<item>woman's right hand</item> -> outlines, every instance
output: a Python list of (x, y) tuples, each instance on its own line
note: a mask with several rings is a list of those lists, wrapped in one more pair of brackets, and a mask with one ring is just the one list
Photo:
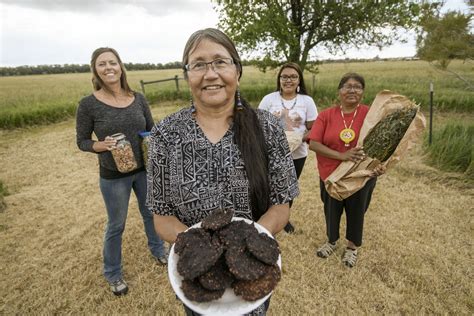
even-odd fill
[(115, 148), (117, 141), (113, 138), (110, 136), (106, 136), (103, 142), (106, 147), (107, 150), (110, 151), (114, 149), (116, 149)]
[(347, 152), (340, 153), (341, 159), (339, 160), (346, 161), (350, 161), (357, 162), (362, 160), (365, 158), (365, 154), (362, 147), (355, 147), (345, 151)]
[(179, 233), (186, 231), (189, 228), (174, 216), (165, 216), (153, 214), (153, 219), (155, 230), (161, 239), (171, 244), (176, 242), (176, 239)]
[(94, 151), (99, 152), (110, 151), (114, 149), (117, 141), (113, 138), (107, 135), (103, 141), (98, 141), (94, 142), (93, 147)]

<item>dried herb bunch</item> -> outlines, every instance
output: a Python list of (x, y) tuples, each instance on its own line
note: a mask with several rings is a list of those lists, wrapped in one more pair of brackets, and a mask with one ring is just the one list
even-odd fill
[(363, 145), (364, 151), (368, 157), (377, 159), (381, 162), (386, 161), (393, 153), (409, 127), (417, 112), (417, 106), (405, 109), (397, 110), (380, 120), (370, 131), (364, 140)]

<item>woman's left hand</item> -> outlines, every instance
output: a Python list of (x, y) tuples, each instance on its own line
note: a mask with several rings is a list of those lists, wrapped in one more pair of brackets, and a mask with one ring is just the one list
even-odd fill
[(307, 130), (304, 134), (303, 133), (302, 142), (309, 143), (309, 139), (308, 137), (309, 135), (309, 131)]
[(288, 223), (290, 215), (290, 211), (289, 204), (288, 203), (284, 204), (280, 204), (272, 205), (267, 211), (257, 222), (264, 227), (273, 235), (275, 235), (282, 230), (283, 230), (284, 226)]
[(386, 167), (383, 165), (381, 164), (379, 165), (372, 170), (372, 172), (371, 176), (374, 177), (380, 176), (384, 174), (386, 171)]

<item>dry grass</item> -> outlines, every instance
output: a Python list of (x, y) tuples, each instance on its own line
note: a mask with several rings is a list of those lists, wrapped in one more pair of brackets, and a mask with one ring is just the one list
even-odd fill
[[(270, 311), (271, 315), (335, 314), (474, 314), (472, 237), (473, 225), (473, 186), (458, 185), (455, 177), (423, 165), (418, 151), (414, 151), (402, 163), (379, 180), (366, 220), (364, 242), (356, 269), (347, 269), (339, 262), (343, 247), (339, 247), (337, 255), (325, 260), (315, 257), (315, 248), (325, 240), (324, 220), (313, 153), (309, 157), (301, 179), (301, 196), (295, 201), (292, 221), (298, 229), (295, 235), (279, 234), (278, 239), (282, 249), (283, 277), (273, 296)], [(130, 286), (130, 294), (118, 299), (110, 293), (101, 274), (102, 263), (101, 252), (103, 231), (106, 215), (98, 186), (98, 169), (96, 156), (80, 152), (75, 145), (74, 121), (70, 120), (59, 124), (27, 130), (0, 131), (0, 176), (11, 194), (5, 197), (8, 207), (0, 217), (0, 314), (184, 314), (168, 282), (166, 269), (155, 265), (146, 247), (145, 237), (135, 199), (132, 197), (127, 229), (124, 236), (124, 263), (125, 277)], [(152, 109), (156, 119), (176, 108), (170, 107)], [(449, 177), (450, 181), (437, 181)], [(344, 236), (344, 223), (340, 230)]]

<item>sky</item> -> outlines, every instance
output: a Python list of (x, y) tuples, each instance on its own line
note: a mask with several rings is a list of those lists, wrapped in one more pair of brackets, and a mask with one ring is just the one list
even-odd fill
[[(208, 27), (217, 27), (218, 15), (209, 0), (0, 0), (0, 66), (9, 67), (24, 65), (69, 64), (88, 64), (93, 50), (99, 47), (108, 46), (116, 49), (124, 62), (164, 64), (169, 62), (180, 61), (185, 42), (194, 31)], [(351, 49), (344, 54), (333, 55), (320, 51), (315, 55), (318, 59), (371, 58), (378, 56), (383, 58), (415, 56), (416, 51), (414, 34), (407, 33), (408, 44), (398, 43), (381, 51), (376, 48), (359, 50)], [(444, 9), (453, 9), (468, 12), (468, 7), (463, 0), (447, 0)]]

